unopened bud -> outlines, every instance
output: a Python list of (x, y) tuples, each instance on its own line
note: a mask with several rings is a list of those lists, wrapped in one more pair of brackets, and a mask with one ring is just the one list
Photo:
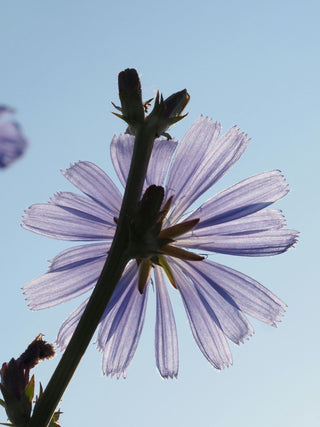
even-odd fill
[(136, 128), (140, 124), (144, 121), (144, 105), (142, 99), (141, 83), (137, 71), (134, 69), (127, 69), (119, 73), (118, 79), (119, 91), (119, 96), (121, 103), (121, 108), (120, 108), (122, 115), (118, 115), (126, 121), (130, 127)]
[(7, 363), (3, 363), (0, 373), (0, 388), (4, 398), (3, 407), (4, 405), (9, 420), (16, 426), (26, 425), (30, 417), (34, 392), (34, 376), (29, 380), (30, 370), (36, 366), (41, 360), (48, 359), (54, 356), (55, 352), (53, 346), (42, 340), (42, 334), (39, 334), (17, 360), (13, 358)]
[(168, 118), (173, 118), (179, 116), (185, 108), (189, 101), (190, 97), (186, 89), (180, 91), (173, 94), (166, 99), (164, 101), (164, 113), (167, 117)]
[(155, 129), (155, 136), (158, 137), (161, 135), (163, 135), (170, 139), (170, 135), (165, 132), (173, 125), (182, 119), (187, 115), (180, 115), (188, 103), (190, 98), (190, 97), (186, 89), (183, 90), (175, 93), (164, 100), (163, 99), (162, 95), (157, 94), (154, 107), (151, 113), (146, 119), (150, 127)]

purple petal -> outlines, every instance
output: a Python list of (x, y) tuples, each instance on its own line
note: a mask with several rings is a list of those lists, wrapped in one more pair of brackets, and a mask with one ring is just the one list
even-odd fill
[(76, 211), (83, 212), (86, 217), (91, 217), (94, 221), (103, 223), (109, 226), (115, 227), (114, 217), (119, 215), (119, 211), (112, 212), (96, 202), (86, 196), (69, 192), (59, 192), (48, 202), (50, 203), (63, 208), (67, 211), (72, 212)]
[(218, 320), (222, 330), (227, 337), (235, 343), (238, 344), (249, 338), (253, 334), (254, 330), (246, 318), (233, 303), (231, 304), (228, 298), (224, 298), (224, 296), (216, 290), (216, 284), (213, 279), (203, 274), (202, 270), (203, 262), (189, 263), (178, 260), (176, 262), (185, 274), (187, 276), (192, 280), (197, 291), (206, 308), (209, 313), (214, 313)]
[(296, 243), (298, 234), (295, 230), (279, 229), (272, 229), (260, 232), (255, 232), (246, 234), (220, 235), (214, 233), (210, 227), (200, 231), (198, 236), (196, 229), (191, 238), (179, 239), (179, 244), (191, 248), (195, 248), (201, 251), (208, 251), (240, 256), (268, 256), (280, 254), (286, 251)]
[[(219, 139), (220, 125), (211, 123), (207, 118), (205, 123), (200, 122), (197, 127), (199, 135), (191, 135), (192, 142), (187, 141), (187, 145), (184, 145), (184, 138), (181, 142), (181, 150), (178, 164), (175, 164), (175, 158), (170, 169), (168, 182), (167, 186), (170, 187), (175, 194), (174, 208), (170, 218), (171, 223), (177, 221), (182, 215), (191, 205), (191, 204), (216, 182), (236, 163), (247, 147), (249, 140), (245, 134), (240, 132), (236, 127), (231, 128), (223, 135)], [(204, 131), (209, 132), (202, 142), (203, 135), (200, 134)], [(192, 152), (189, 148), (190, 144), (195, 144)], [(181, 175), (187, 175), (187, 179), (181, 179)], [(205, 140), (209, 138), (209, 143)], [(204, 146), (206, 149), (204, 153)]]
[(218, 224), (210, 227), (197, 229), (197, 233), (200, 235), (211, 235), (213, 236), (218, 234), (222, 235), (228, 235), (247, 234), (259, 232), (268, 230), (273, 229), (278, 229), (282, 228), (286, 225), (284, 216), (280, 210), (273, 210), (267, 209), (229, 222), (223, 223)]
[(174, 140), (160, 139), (155, 139), (154, 145), (150, 159), (146, 176), (146, 185), (149, 186), (153, 184), (163, 186), (172, 157), (177, 147), (178, 142)]
[(131, 135), (125, 134), (124, 135), (114, 136), (111, 141), (110, 150), (111, 157), (114, 168), (123, 187), (126, 187), (126, 182), (130, 167), (133, 152), (135, 136)]
[(285, 310), (286, 304), (282, 301), (269, 290), (253, 279), (237, 271), (223, 265), (207, 260), (201, 261), (201, 267), (197, 268), (200, 273), (210, 286), (211, 286), (227, 300), (231, 304), (245, 313), (265, 323), (275, 326), (275, 322), (279, 321)]
[(4, 116), (8, 114), (14, 113), (16, 111), (10, 107), (4, 105), (0, 105), (0, 119)]
[(208, 148), (210, 144), (218, 139), (220, 130), (220, 126), (217, 122), (213, 123), (210, 119), (200, 116), (195, 122), (188, 131), (179, 144), (168, 173), (168, 177), (166, 187), (168, 195), (175, 195), (174, 204), (176, 211), (172, 217), (172, 223), (176, 220), (188, 205), (189, 198), (192, 197), (191, 188), (191, 183), (195, 174), (202, 165)]
[(89, 198), (72, 193), (59, 193), (47, 204), (36, 204), (29, 207), (26, 211), (23, 220), (23, 227), (36, 233), (49, 237), (62, 240), (79, 241), (104, 240), (113, 238), (115, 230), (115, 224), (111, 215), (101, 205)]
[(141, 295), (138, 290), (137, 281), (137, 267), (134, 260), (129, 266), (118, 285), (112, 297), (101, 322), (98, 334), (98, 347), (103, 353), (103, 370), (104, 374), (119, 377), (121, 376), (126, 377), (127, 370), (135, 353), (141, 334), (145, 316), (147, 297), (147, 286), (144, 293)]
[(55, 272), (67, 269), (76, 267), (76, 266), (86, 262), (92, 261), (96, 259), (102, 258), (106, 259), (109, 249), (111, 245), (111, 242), (103, 242), (101, 243), (97, 243), (74, 246), (65, 250), (61, 252), (52, 259), (54, 260), (50, 260), (50, 264), (48, 272)]
[[(62, 351), (66, 348), (73, 334), (82, 315), (89, 300), (88, 298), (68, 317), (62, 325), (59, 331), (56, 341), (57, 344)], [(69, 260), (72, 264), (76, 258), (76, 260), (80, 258), (85, 256), (85, 251), (81, 250), (83, 248), (92, 246), (92, 251), (94, 254), (94, 246), (98, 247), (99, 245), (101, 246), (100, 250), (102, 250), (102, 244), (94, 244), (92, 245), (79, 246), (65, 251), (61, 253), (62, 257), (58, 255), (53, 261), (55, 268), (63, 268)], [(124, 275), (121, 280), (123, 281)]]
[(201, 228), (201, 220), (194, 229), (177, 239), (180, 245), (184, 246), (188, 246), (193, 244), (198, 245), (194, 241), (201, 237), (205, 237), (209, 240), (213, 240), (216, 235), (235, 235), (255, 233), (272, 229), (279, 229), (285, 226), (285, 218), (280, 210), (274, 210), (266, 209), (238, 219), (233, 220), (229, 222), (221, 223), (206, 227)]
[(197, 227), (198, 228), (206, 227), (223, 223), (237, 219), (254, 213), (264, 208), (285, 196), (289, 192), (288, 187), (280, 171), (276, 170), (256, 175), (244, 180), (237, 184), (232, 186), (216, 195), (191, 214), (187, 219), (196, 218), (202, 219)]
[(178, 349), (178, 344), (176, 326), (172, 307), (161, 268), (155, 266), (154, 271), (156, 287), (157, 306), (156, 321), (156, 325), (155, 346), (157, 367), (162, 377), (166, 379), (169, 378), (177, 377), (178, 373), (179, 360)]
[(59, 348), (63, 352), (69, 343), (71, 338), (84, 311), (88, 302), (89, 298), (88, 298), (65, 320), (60, 329), (57, 338), (56, 343)]
[(38, 310), (54, 306), (70, 300), (88, 291), (94, 287), (99, 277), (106, 259), (108, 246), (100, 243), (100, 244), (83, 245), (67, 249), (56, 256), (53, 260), (49, 271), (45, 274), (32, 280), (23, 287), (29, 307), (33, 310)]
[[(17, 123), (10, 121), (0, 124), (0, 167), (5, 167), (9, 165), (16, 159), (22, 155), (27, 145), (27, 141), (23, 135), (20, 127)], [(9, 110), (4, 111), (9, 113)]]
[(86, 161), (82, 161), (77, 163), (76, 163), (66, 170), (62, 172), (65, 177), (80, 190), (94, 201), (101, 205), (110, 212), (111, 217), (117, 216), (119, 213), (122, 201), (122, 197), (120, 192), (113, 182), (104, 171), (94, 164)]
[(209, 362), (218, 369), (221, 369), (232, 364), (232, 356), (227, 342), (218, 320), (213, 312), (209, 312), (203, 301), (200, 297), (193, 283), (188, 276), (184, 275), (180, 269), (172, 262), (170, 264), (174, 272), (178, 287), (182, 297), (193, 335), (200, 349)]
[[(177, 141), (160, 138), (155, 140), (149, 163), (146, 179), (146, 185), (148, 186), (154, 184), (159, 185), (163, 185), (171, 160), (173, 154), (177, 146)], [(134, 140), (134, 136), (130, 135), (120, 135), (119, 137), (115, 136), (112, 140), (110, 149), (111, 151), (111, 158), (116, 172), (123, 187), (125, 187), (127, 178), (129, 171), (133, 152)]]

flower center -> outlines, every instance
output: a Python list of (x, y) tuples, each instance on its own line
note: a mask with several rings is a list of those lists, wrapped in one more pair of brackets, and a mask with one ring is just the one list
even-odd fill
[(186, 233), (198, 224), (199, 219), (195, 219), (179, 223), (170, 227), (162, 229), (164, 221), (169, 211), (173, 199), (172, 195), (163, 206), (164, 192), (164, 188), (160, 186), (152, 185), (146, 189), (146, 190), (138, 206), (137, 211), (129, 226), (129, 233), (128, 252), (131, 258), (135, 258), (139, 266), (139, 274), (138, 287), (142, 294), (150, 276), (152, 267), (157, 264), (162, 267), (172, 285), (176, 288), (176, 285), (173, 273), (165, 255), (191, 261), (199, 261), (204, 259), (204, 257), (173, 245), (176, 238)]

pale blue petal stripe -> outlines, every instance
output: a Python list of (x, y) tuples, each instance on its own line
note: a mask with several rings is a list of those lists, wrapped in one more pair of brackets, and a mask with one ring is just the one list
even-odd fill
[(88, 262), (95, 259), (100, 258), (106, 258), (108, 252), (112, 242), (100, 242), (102, 243), (97, 243), (74, 246), (64, 250), (57, 255), (50, 261), (50, 265), (48, 271), (55, 272), (74, 267), (80, 265), (84, 262)]
[(192, 281), (173, 263), (170, 263), (174, 272), (178, 288), (181, 294), (194, 338), (203, 354), (212, 365), (218, 369), (222, 369), (232, 364), (232, 357), (229, 346), (227, 342), (218, 320), (213, 312), (209, 313), (201, 298), (200, 298)]
[(196, 229), (191, 237), (184, 240), (179, 238), (179, 244), (189, 248), (194, 248), (203, 251), (209, 251), (231, 255), (244, 256), (267, 256), (276, 255), (284, 252), (294, 245), (296, 243), (298, 234), (295, 230), (281, 229), (270, 229), (265, 231), (245, 234), (221, 235), (215, 234), (213, 230), (211, 233), (211, 228), (204, 229), (205, 234), (200, 236), (197, 235)]
[(156, 287), (156, 317), (155, 342), (156, 364), (161, 376), (166, 379), (169, 378), (177, 377), (179, 364), (178, 345), (176, 326), (172, 307), (168, 293), (167, 287), (163, 275), (162, 269), (155, 265), (154, 272)]
[(284, 216), (283, 216), (282, 211), (278, 210), (265, 209), (244, 217), (226, 222), (222, 222), (215, 225), (205, 227), (201, 227), (201, 221), (194, 229), (178, 238), (176, 240), (181, 246), (192, 244), (193, 241), (200, 237), (206, 237), (211, 240), (217, 235), (235, 235), (255, 233), (272, 229), (278, 229), (282, 228), (286, 225)]
[[(88, 302), (89, 298), (88, 298), (65, 320), (60, 329), (57, 337), (56, 342), (59, 348), (63, 351), (67, 346), (72, 336), (83, 313)], [(133, 277), (130, 274), (130, 270), (127, 269), (123, 275), (120, 282), (113, 295), (111, 300), (105, 313), (113, 306), (116, 301), (120, 298), (123, 285), (126, 286), (128, 277)], [(79, 257), (83, 257), (84, 253), (80, 246), (75, 248), (75, 252)], [(68, 258), (72, 255), (65, 250), (64, 257)], [(100, 244), (96, 244), (92, 245), (85, 245), (84, 247), (94, 246), (98, 246)], [(118, 291), (121, 287), (120, 292)]]
[(280, 171), (276, 170), (255, 175), (234, 185), (214, 196), (188, 216), (186, 219), (196, 218), (200, 218), (201, 220), (197, 228), (206, 227), (234, 220), (254, 213), (268, 206), (286, 195), (289, 190), (284, 178)]
[[(23, 218), (23, 227), (36, 233), (49, 237), (61, 240), (78, 241), (88, 241), (112, 239), (115, 231), (115, 224), (103, 222), (92, 215), (87, 213), (82, 210), (68, 209), (58, 206), (52, 203), (46, 204), (36, 204), (31, 206), (27, 209)], [(88, 209), (90, 206), (90, 199), (88, 199)]]
[(125, 187), (127, 178), (129, 171), (134, 146), (134, 142), (135, 136), (127, 134), (123, 134), (118, 136), (115, 135), (112, 139), (110, 147), (110, 152), (111, 158), (114, 168), (123, 187)]
[(146, 187), (154, 184), (163, 186), (171, 161), (173, 155), (177, 147), (178, 142), (174, 140), (160, 139), (156, 139), (154, 143), (154, 147), (151, 155), (146, 176)]
[(244, 133), (240, 133), (239, 129), (233, 127), (218, 139), (214, 137), (211, 142), (200, 166), (195, 172), (187, 184), (187, 193), (185, 187), (182, 190), (181, 196), (187, 194), (187, 197), (182, 198), (183, 202), (177, 206), (171, 220), (178, 219), (203, 193), (214, 185), (239, 159), (247, 147), (250, 140), (247, 137)]
[(82, 315), (88, 302), (89, 298), (88, 298), (64, 321), (60, 328), (56, 341), (57, 346), (59, 347), (61, 351), (64, 351), (68, 344), (73, 334)]
[(99, 350), (103, 351), (103, 370), (104, 374), (120, 378), (121, 376), (126, 377), (127, 370), (135, 353), (141, 334), (145, 316), (148, 286), (146, 287), (145, 292), (141, 295), (138, 290), (137, 281), (137, 267), (134, 260), (129, 266), (125, 274), (119, 283), (112, 297), (104, 315), (99, 329), (97, 342)]
[[(95, 285), (101, 272), (106, 259), (106, 254), (107, 246), (103, 254), (101, 246), (88, 245), (84, 245), (80, 247), (71, 248), (60, 253), (54, 260), (49, 272), (32, 280), (23, 287), (29, 306), (32, 310), (38, 310), (48, 308), (70, 300), (92, 289)], [(89, 251), (86, 258), (85, 251)], [(68, 262), (72, 259), (73, 262)]]
[(94, 164), (87, 161), (81, 161), (76, 163), (66, 170), (61, 172), (69, 181), (85, 194), (98, 203), (102, 205), (105, 209), (109, 210), (112, 216), (117, 216), (119, 213), (122, 201), (122, 197), (120, 192), (113, 182), (104, 171)]
[[(198, 123), (199, 129), (199, 136), (192, 135), (191, 141), (184, 146), (184, 138), (179, 146), (180, 154), (179, 162), (176, 166), (174, 158), (169, 174), (167, 187), (171, 189), (176, 196), (174, 200), (173, 210), (170, 215), (170, 223), (176, 222), (192, 204), (199, 197), (216, 182), (236, 163), (247, 147), (249, 140), (245, 134), (240, 132), (236, 127), (231, 128), (223, 135), (219, 138), (220, 127), (217, 123), (213, 124), (210, 120), (206, 119), (205, 123)], [(186, 174), (189, 179), (184, 179)], [(207, 130), (207, 134), (202, 133)], [(191, 145), (194, 149), (189, 149)]]
[(96, 221), (111, 226), (115, 227), (114, 217), (119, 215), (119, 211), (112, 212), (100, 204), (86, 196), (69, 192), (58, 192), (49, 201), (49, 203), (63, 208), (70, 213), (74, 212), (79, 215), (78, 212), (82, 212), (86, 217), (91, 218)]
[(209, 314), (214, 313), (218, 320), (222, 330), (226, 336), (236, 344), (242, 343), (252, 335), (254, 331), (247, 318), (243, 315), (235, 304), (232, 304), (220, 293), (215, 288), (216, 284), (213, 279), (202, 273), (203, 262), (188, 263), (177, 259), (176, 262), (185, 274), (187, 276), (192, 280), (197, 291), (201, 299)]
[(174, 195), (173, 206), (173, 211), (170, 216), (170, 223), (174, 223), (189, 205), (189, 201), (192, 194), (190, 191), (193, 177), (202, 166), (209, 144), (218, 139), (221, 126), (217, 123), (213, 123), (210, 119), (200, 116), (194, 123), (183, 138), (179, 144), (169, 170), (166, 184), (166, 188), (168, 196)]
[(225, 266), (208, 260), (204, 260), (199, 267), (199, 271), (212, 287), (214, 287), (227, 301), (247, 314), (265, 323), (275, 326), (275, 322), (279, 322), (285, 310), (286, 304), (269, 290), (255, 280), (244, 274)]
[[(148, 186), (153, 184), (158, 185), (163, 185), (172, 157), (176, 149), (178, 142), (174, 140), (168, 140), (164, 138), (160, 138), (155, 140), (149, 163), (146, 179), (146, 185)], [(127, 178), (129, 172), (133, 150), (134, 140), (134, 136), (130, 135), (120, 135), (119, 137), (115, 136), (112, 140), (110, 148), (112, 162), (116, 172), (123, 187), (125, 187)]]

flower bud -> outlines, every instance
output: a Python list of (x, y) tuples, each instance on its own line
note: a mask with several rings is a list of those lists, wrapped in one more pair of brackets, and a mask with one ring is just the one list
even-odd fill
[(121, 102), (121, 106), (122, 118), (128, 123), (129, 127), (135, 128), (144, 121), (144, 106), (142, 100), (142, 96), (141, 85), (137, 71), (134, 69), (127, 69), (119, 73), (118, 79), (119, 93), (119, 97)]
[(189, 101), (190, 97), (186, 89), (185, 89), (171, 95), (166, 99), (164, 101), (162, 95), (157, 94), (154, 107), (151, 113), (146, 119), (150, 127), (155, 129), (155, 136), (158, 137), (162, 135), (166, 136), (169, 140), (171, 137), (166, 132), (169, 128), (171, 126), (185, 117), (187, 115), (180, 115), (186, 106)]
[(24, 353), (17, 359), (12, 358), (8, 363), (3, 363), (0, 373), (0, 388), (4, 398), (1, 402), (5, 409), (8, 417), (14, 426), (25, 426), (30, 418), (34, 393), (34, 376), (29, 380), (30, 370), (36, 366), (40, 360), (48, 359), (54, 356), (55, 353), (52, 345), (42, 340), (42, 336), (40, 333), (28, 347)]
[(180, 115), (186, 106), (189, 101), (190, 97), (186, 89), (184, 89), (169, 96), (164, 102), (164, 113), (167, 117), (168, 118), (174, 118), (180, 116)]

